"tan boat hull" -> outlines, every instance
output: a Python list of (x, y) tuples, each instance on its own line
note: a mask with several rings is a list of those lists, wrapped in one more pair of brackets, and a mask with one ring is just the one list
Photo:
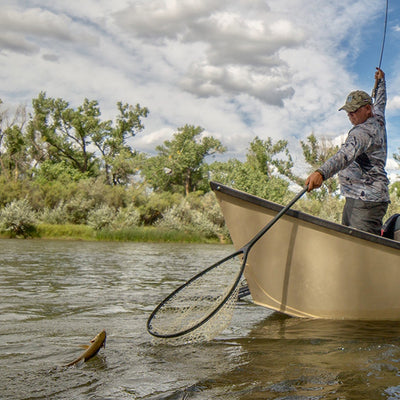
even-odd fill
[[(400, 243), (328, 222), (290, 209), (255, 245), (250, 252), (244, 273), (253, 299), (255, 303), (292, 316), (312, 318), (364, 320), (400, 320)], [(273, 203), (213, 183), (212, 186), (219, 202), (235, 247), (239, 249), (244, 245), (270, 220), (275, 216), (281, 207)]]

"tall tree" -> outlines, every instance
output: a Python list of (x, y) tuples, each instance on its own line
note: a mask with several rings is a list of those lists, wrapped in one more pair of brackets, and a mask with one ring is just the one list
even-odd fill
[(280, 202), (283, 200), (290, 182), (282, 177), (291, 175), (292, 161), (291, 157), (287, 148), (288, 142), (281, 139), (275, 143), (268, 137), (265, 141), (256, 136), (250, 144), (247, 154), (245, 163), (237, 171), (235, 182), (235, 186), (240, 189), (270, 200)]
[[(135, 107), (119, 102), (117, 106), (119, 111), (115, 124), (110, 120), (102, 121), (100, 109), (97, 101), (84, 100), (83, 104), (75, 109), (71, 108), (67, 102), (61, 99), (47, 98), (43, 91), (33, 102), (33, 116), (28, 126), (28, 132), (31, 143), (32, 152), (38, 163), (48, 160), (55, 162), (63, 161), (87, 176), (97, 176), (102, 167), (108, 184), (126, 183), (129, 175), (133, 172), (132, 159), (135, 151), (127, 144), (127, 137), (133, 136), (144, 128), (140, 119), (147, 116), (148, 112), (147, 108)], [(99, 158), (95, 150), (100, 152)]]
[(45, 93), (41, 92), (37, 98), (32, 100), (33, 110), (33, 115), (28, 125), (28, 133), (32, 143), (34, 143), (35, 155), (39, 158), (39, 162), (50, 160), (56, 162), (65, 161), (79, 171), (89, 175), (94, 175), (94, 167), (96, 162), (93, 151), (89, 151), (90, 139), (90, 134), (95, 130), (99, 129), (101, 123), (99, 118), (100, 112), (96, 101), (89, 102), (86, 98), (83, 105), (76, 110), (70, 108), (68, 103), (60, 98), (56, 99), (51, 98), (47, 98)]
[[(301, 141), (301, 144), (305, 161), (310, 165), (310, 172), (314, 171), (337, 152), (340, 148), (327, 141), (319, 141), (313, 133), (308, 136), (305, 142)], [(339, 184), (337, 177), (333, 177), (323, 183), (324, 184), (319, 191), (315, 191), (310, 194), (318, 197), (319, 198), (324, 198), (327, 196), (337, 195)]]
[(163, 142), (163, 145), (157, 146), (158, 155), (147, 159), (142, 171), (148, 183), (156, 190), (160, 190), (176, 192), (181, 192), (186, 195), (196, 190), (208, 190), (208, 167), (205, 162), (205, 158), (216, 153), (223, 153), (225, 149), (220, 141), (210, 136), (200, 136), (205, 130), (200, 127), (196, 127), (192, 125), (185, 125), (174, 134), (172, 140)]
[(291, 157), (287, 148), (287, 141), (280, 140), (275, 143), (270, 137), (265, 140), (255, 137), (249, 146), (246, 156), (246, 160), (242, 162), (238, 160), (229, 160), (225, 163), (217, 162), (210, 165), (211, 178), (220, 182), (244, 191), (273, 201), (283, 202), (289, 186), (289, 179), (285, 179), (293, 175), (291, 169), (293, 165)]
[(226, 161), (215, 161), (209, 165), (209, 179), (235, 188), (236, 176), (236, 172), (242, 167), (243, 163), (237, 159), (229, 159)]
[(145, 128), (140, 118), (146, 118), (149, 112), (146, 107), (142, 107), (138, 104), (134, 107), (126, 103), (118, 102), (117, 105), (119, 114), (116, 118), (115, 127), (111, 120), (104, 124), (103, 129), (95, 130), (92, 136), (93, 142), (101, 154), (108, 183), (116, 184), (127, 183), (129, 177), (134, 171), (135, 164), (134, 159), (136, 155), (135, 151), (128, 145), (127, 140), (129, 137), (133, 137)]
[(15, 125), (4, 130), (4, 144), (5, 150), (1, 157), (1, 162), (3, 173), (8, 173), (9, 177), (12, 177), (15, 181), (18, 180), (21, 175), (29, 169), (29, 163), (27, 147), (23, 132), (21, 130), (18, 126)]
[[(24, 132), (24, 127), (27, 119), (26, 108), (23, 106), (19, 106), (12, 114), (6, 109), (0, 111), (0, 159), (1, 173), (5, 175), (8, 178), (19, 179), (30, 167), (29, 163), (26, 138)], [(2, 103), (1, 98), (0, 100), (0, 106)]]
[[(278, 140), (275, 144), (270, 137), (263, 141), (259, 137), (255, 137), (251, 143), (247, 155), (247, 162), (249, 166), (265, 174), (267, 178), (270, 178), (278, 173), (284, 176), (291, 175), (291, 169), (293, 166), (292, 158), (287, 148), (288, 142), (285, 140)], [(281, 154), (281, 157), (276, 157)]]

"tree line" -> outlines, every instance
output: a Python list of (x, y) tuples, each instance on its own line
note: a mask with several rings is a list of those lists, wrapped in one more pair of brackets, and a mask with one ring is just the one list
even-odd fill
[[(22, 105), (11, 113), (0, 100), (0, 224), (7, 227), (16, 215), (30, 215), (31, 227), (37, 221), (55, 224), (91, 224), (96, 230), (113, 227), (147, 225), (178, 229), (203, 229), (206, 235), (224, 235), (223, 219), (210, 192), (209, 181), (214, 180), (275, 202), (284, 203), (291, 195), (289, 188), (294, 183), (303, 185), (304, 180), (294, 172), (294, 164), (286, 140), (261, 139), (256, 136), (249, 144), (245, 161), (234, 159), (210, 162), (210, 156), (223, 153), (227, 150), (218, 139), (205, 135), (202, 127), (188, 124), (178, 128), (171, 138), (155, 148), (156, 156), (134, 150), (131, 139), (144, 130), (144, 120), (150, 112), (146, 107), (118, 102), (114, 120), (103, 120), (98, 101), (85, 99), (76, 109), (62, 98), (50, 98), (43, 91), (33, 101), (30, 114)], [(311, 193), (300, 204), (304, 211), (338, 223), (341, 207), (337, 178), (332, 178), (324, 183), (321, 189)], [(338, 150), (337, 146), (318, 140), (312, 132), (306, 140), (300, 142), (304, 159), (311, 172)], [(400, 186), (398, 182), (391, 184), (391, 212), (400, 210)], [(394, 158), (400, 163), (400, 154), (393, 154)]]

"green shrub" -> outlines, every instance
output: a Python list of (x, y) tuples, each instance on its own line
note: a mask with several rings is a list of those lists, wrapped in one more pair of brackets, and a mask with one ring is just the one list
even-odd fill
[(38, 180), (32, 183), (31, 189), (29, 195), (29, 199), (32, 206), (35, 210), (42, 210), (46, 208), (52, 209), (56, 208), (59, 204), (63, 203), (65, 204), (77, 195), (77, 188), (78, 182), (73, 182), (65, 183), (61, 181), (53, 181), (41, 183)]
[(166, 229), (181, 231), (185, 231), (191, 233), (197, 233), (208, 238), (220, 238), (228, 236), (223, 217), (215, 198), (214, 194), (210, 193), (202, 197), (203, 201), (198, 202), (196, 198), (194, 202), (195, 207), (191, 206), (190, 202), (193, 202), (194, 199), (184, 199), (178, 204), (173, 206), (164, 212), (163, 218), (156, 223), (156, 226)]
[(87, 178), (87, 174), (82, 173), (75, 168), (64, 160), (63, 161), (55, 162), (49, 160), (45, 160), (36, 171), (36, 175), (35, 177), (37, 181), (45, 183), (49, 182), (54, 181), (62, 182), (63, 184), (67, 184), (73, 181), (78, 181)]
[(388, 209), (384, 218), (384, 221), (392, 215), (398, 213), (400, 213), (400, 194), (398, 190), (396, 189), (391, 192), (391, 203), (389, 203)]
[(65, 203), (64, 208), (66, 214), (67, 222), (74, 224), (86, 224), (89, 213), (94, 209), (95, 205), (95, 201), (92, 199), (88, 199), (82, 196), (77, 196)]
[(321, 201), (317, 198), (310, 198), (307, 196), (300, 200), (294, 207), (304, 212), (318, 217), (323, 219), (337, 223), (341, 223), (341, 219), (344, 203), (344, 199), (341, 199), (334, 196), (329, 196), (323, 201)]
[(31, 188), (29, 182), (25, 180), (21, 181), (16, 181), (9, 179), (4, 175), (0, 175), (0, 207), (4, 207), (8, 204), (17, 199), (30, 198)]
[(152, 193), (146, 197), (141, 199), (141, 203), (138, 208), (141, 215), (141, 218), (145, 225), (151, 225), (155, 224), (158, 220), (162, 218), (164, 212), (175, 205), (180, 203), (183, 199), (183, 195), (176, 193), (163, 192), (161, 193)]
[(201, 208), (202, 212), (206, 215), (208, 219), (212, 221), (219, 227), (223, 230), (225, 227), (225, 220), (223, 215), (219, 204), (214, 193), (212, 192), (208, 192), (202, 197)]
[(5, 208), (1, 210), (0, 215), (0, 226), (2, 230), (10, 234), (11, 237), (22, 236), (26, 238), (27, 237), (35, 235), (36, 231), (35, 225), (36, 219), (35, 213), (29, 203), (27, 199), (17, 200), (10, 202), (12, 203), (7, 204)]
[(68, 216), (66, 212), (65, 207), (64, 201), (61, 201), (56, 207), (52, 209), (47, 207), (39, 214), (38, 219), (42, 222), (49, 224), (53, 224), (58, 225), (65, 224), (68, 220)]
[(138, 226), (140, 224), (141, 218), (139, 211), (132, 203), (128, 207), (119, 209), (119, 210), (113, 223), (112, 224), (112, 228), (117, 229), (127, 229)]
[(87, 221), (88, 225), (97, 231), (110, 226), (113, 222), (115, 218), (116, 214), (115, 210), (107, 205), (102, 206), (93, 210), (88, 213)]

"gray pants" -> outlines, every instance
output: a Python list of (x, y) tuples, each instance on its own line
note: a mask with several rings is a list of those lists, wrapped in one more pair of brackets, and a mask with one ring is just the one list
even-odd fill
[(346, 198), (346, 200), (342, 216), (342, 224), (348, 226), (381, 236), (382, 221), (388, 206), (388, 202), (368, 202), (351, 198)]

